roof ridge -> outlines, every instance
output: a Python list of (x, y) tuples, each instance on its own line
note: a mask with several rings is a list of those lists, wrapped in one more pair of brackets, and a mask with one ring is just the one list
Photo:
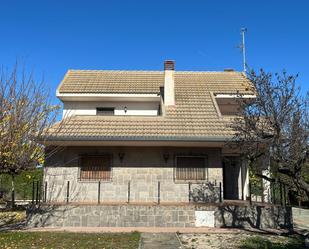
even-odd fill
[(155, 70), (112, 70), (106, 69), (108, 70), (103, 69), (99, 70), (85, 69), (69, 69), (68, 72), (130, 72), (134, 73), (139, 72), (156, 73), (162, 73), (165, 71)]
[[(85, 69), (70, 69), (66, 72), (70, 73), (68, 72), (117, 72), (122, 73), (120, 72), (127, 73), (164, 73), (164, 70), (112, 70), (106, 69), (108, 70), (103, 69), (99, 70)], [(178, 74), (183, 74), (202, 73), (220, 73), (229, 74), (234, 73), (241, 74), (244, 72), (238, 71), (196, 71), (192, 70), (188, 71), (184, 70), (177, 71), (179, 70), (175, 70), (175, 73)]]

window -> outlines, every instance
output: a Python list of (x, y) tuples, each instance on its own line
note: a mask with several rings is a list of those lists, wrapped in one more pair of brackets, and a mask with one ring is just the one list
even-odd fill
[(206, 169), (207, 162), (207, 158), (203, 156), (178, 156), (176, 157), (176, 161), (175, 174), (176, 180), (183, 180), (188, 181), (193, 180), (207, 180), (207, 167)]
[(111, 165), (112, 159), (111, 155), (96, 155), (92, 156), (81, 156), (80, 161), (80, 180), (86, 180), (84, 181), (91, 180), (110, 180), (111, 178)]
[(242, 103), (251, 103), (255, 100), (256, 96), (248, 94), (249, 95), (242, 94), (236, 93), (238, 94), (234, 94), (230, 93), (232, 94), (212, 94), (213, 101), (215, 102), (215, 106), (219, 115), (227, 116), (231, 115), (231, 116), (240, 114), (241, 108)]
[(96, 115), (110, 116), (115, 114), (114, 113), (115, 108), (113, 107), (97, 107), (96, 110)]

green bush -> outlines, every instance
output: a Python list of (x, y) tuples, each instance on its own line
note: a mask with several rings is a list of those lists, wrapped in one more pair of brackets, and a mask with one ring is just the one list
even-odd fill
[[(25, 171), (23, 172), (19, 175), (15, 177), (15, 193), (16, 199), (22, 199), (24, 200), (33, 198), (32, 197), (32, 187), (33, 181), (38, 181), (42, 184), (43, 176), (43, 168), (37, 168), (37, 169), (30, 171)], [(4, 199), (6, 200), (10, 200), (11, 196), (11, 176), (7, 174), (0, 174), (0, 189), (4, 194)]]

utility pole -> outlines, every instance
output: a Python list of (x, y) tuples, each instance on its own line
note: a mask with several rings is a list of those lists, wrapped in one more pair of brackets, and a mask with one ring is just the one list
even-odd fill
[(242, 42), (241, 47), (240, 45), (243, 57), (243, 71), (246, 75), (246, 56), (245, 41), (245, 34), (247, 31), (247, 29), (245, 28), (241, 28)]

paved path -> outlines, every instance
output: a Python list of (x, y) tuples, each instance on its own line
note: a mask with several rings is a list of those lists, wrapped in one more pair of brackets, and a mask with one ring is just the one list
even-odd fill
[(141, 249), (180, 249), (182, 248), (180, 243), (175, 233), (142, 233), (141, 236)]

